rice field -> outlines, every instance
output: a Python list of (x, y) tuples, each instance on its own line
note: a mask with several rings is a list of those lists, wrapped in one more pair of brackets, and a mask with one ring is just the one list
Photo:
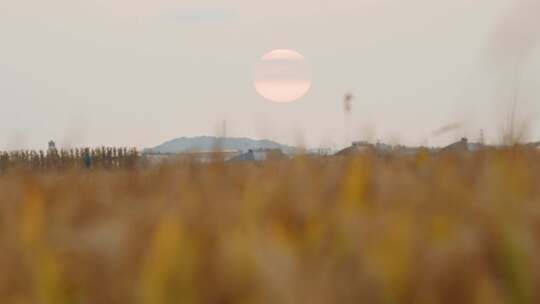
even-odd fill
[(416, 303), (540, 303), (540, 153), (531, 150), (510, 149), (465, 155), (428, 155), (381, 157), (373, 155), (314, 158), (309, 157), (261, 162), (195, 164), (185, 161), (158, 166), (43, 169), (21, 168), (5, 169), (0, 175), (0, 303), (149, 303)]

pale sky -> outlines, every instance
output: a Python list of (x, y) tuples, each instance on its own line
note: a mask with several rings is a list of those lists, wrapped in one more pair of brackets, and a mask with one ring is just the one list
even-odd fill
[[(347, 142), (342, 97), (350, 91), (355, 96), (351, 118), (352, 138), (411, 144), (443, 145), (463, 135), (476, 140), (482, 128), (490, 141), (498, 139), (504, 115), (513, 99), (517, 99), (519, 120), (528, 123), (529, 138), (540, 140), (540, 49), (540, 0), (275, 0), (271, 1), (237, 0), (1, 0), (0, 10), (0, 149), (44, 148), (48, 140), (55, 139), (60, 147), (107, 145), (149, 147), (180, 136), (221, 135), (226, 120), (228, 136), (274, 139), (283, 143), (341, 147)], [(294, 49), (304, 55), (312, 72), (313, 84), (310, 92), (301, 100), (287, 104), (272, 103), (259, 96), (253, 86), (254, 68), (261, 56), (272, 49)], [(460, 126), (442, 135), (434, 135), (437, 130), (452, 123)]]

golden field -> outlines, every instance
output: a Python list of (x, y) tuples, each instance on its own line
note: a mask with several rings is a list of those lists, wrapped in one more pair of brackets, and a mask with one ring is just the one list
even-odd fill
[(198, 164), (186, 162), (126, 169), (64, 169), (58, 170), (8, 169), (0, 174), (0, 303), (153, 303), (416, 303), (540, 303), (540, 152), (529, 150), (510, 149), (465, 155), (420, 155), (382, 158), (371, 155), (317, 158), (303, 157), (257, 163), (226, 163)]

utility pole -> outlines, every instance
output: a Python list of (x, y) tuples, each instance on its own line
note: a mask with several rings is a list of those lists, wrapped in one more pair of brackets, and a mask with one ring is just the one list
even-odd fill
[(223, 138), (227, 138), (227, 122), (228, 121), (224, 120), (222, 122), (222, 134)]
[(483, 146), (484, 144), (485, 146), (485, 140), (484, 131), (482, 128), (480, 131), (479, 144)]
[(345, 127), (347, 146), (351, 145), (352, 144), (351, 137), (351, 122), (352, 106), (352, 102), (354, 98), (354, 97), (351, 93), (347, 93), (344, 98), (344, 102), (343, 107), (344, 105), (345, 123)]

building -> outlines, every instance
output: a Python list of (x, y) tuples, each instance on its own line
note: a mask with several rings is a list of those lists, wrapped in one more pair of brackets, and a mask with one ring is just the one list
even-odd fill
[(227, 161), (231, 159), (240, 155), (241, 153), (237, 151), (198, 151), (194, 152), (174, 153), (143, 153), (144, 157), (152, 164), (158, 164), (170, 162), (181, 161), (188, 161), (198, 163), (207, 163)]
[(353, 142), (351, 146), (340, 151), (335, 154), (337, 156), (342, 156), (362, 154), (368, 153), (372, 153), (378, 156), (384, 156), (399, 155), (404, 156), (411, 155), (415, 155), (421, 152), (435, 153), (437, 149), (426, 147), (411, 147), (399, 145), (392, 145), (379, 142), (372, 144), (368, 142), (364, 141)]
[(466, 138), (461, 138), (461, 140), (457, 142), (451, 144), (443, 148), (442, 148), (440, 152), (468, 152), (469, 150), (468, 143), (468, 139)]
[(313, 149), (308, 149), (307, 152), (308, 155), (319, 156), (326, 156), (333, 155), (334, 153), (332, 149), (333, 148), (317, 148)]
[(477, 143), (469, 142), (467, 138), (463, 138), (459, 141), (451, 144), (441, 149), (440, 152), (477, 152), (485, 149), (489, 146), (487, 146), (481, 143)]
[(250, 150), (247, 152), (239, 155), (230, 159), (230, 161), (258, 161), (275, 160), (288, 158), (286, 154), (285, 154), (279, 149), (261, 149), (257, 150)]
[(536, 142), (533, 142), (527, 143), (526, 142), (525, 147), (535, 149), (539, 149), (540, 147), (540, 141)]
[(334, 155), (339, 156), (355, 155), (356, 154), (369, 152), (375, 150), (375, 146), (372, 144), (366, 141), (356, 141), (358, 142), (353, 142), (352, 145), (346, 148), (339, 151)]

